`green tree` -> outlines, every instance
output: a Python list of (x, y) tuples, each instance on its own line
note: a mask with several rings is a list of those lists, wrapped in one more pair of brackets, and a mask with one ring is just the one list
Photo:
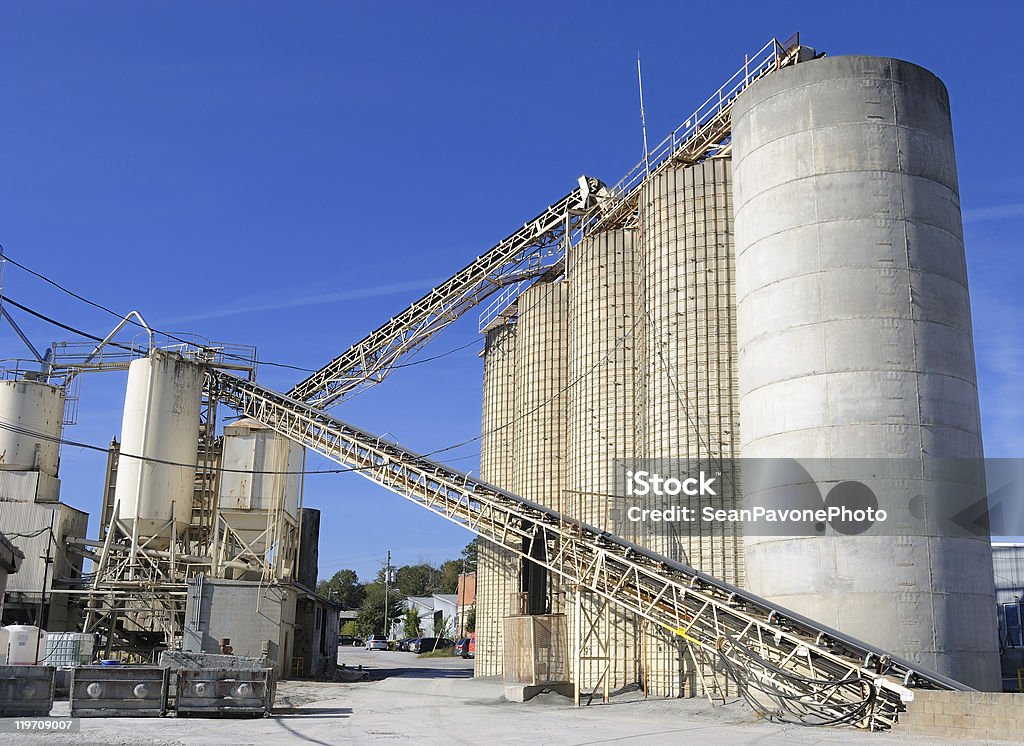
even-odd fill
[(404, 598), (393, 589), (389, 589), (387, 596), (387, 624), (385, 624), (385, 613), (384, 604), (385, 592), (383, 583), (373, 583), (365, 586), (366, 594), (364, 601), (360, 607), (356, 621), (360, 632), (365, 636), (376, 634), (388, 634), (393, 623), (402, 616), (404, 608)]
[(403, 626), (403, 633), (406, 638), (413, 638), (418, 637), (422, 634), (419, 625), (419, 616), (416, 608), (410, 607), (404, 611)]
[(358, 582), (358, 578), (355, 571), (348, 569), (344, 569), (337, 572), (329, 579), (318, 584), (317, 593), (341, 604), (342, 608), (350, 610), (360, 608), (365, 598), (366, 594), (364, 586)]
[(443, 638), (450, 638), (454, 633), (453, 619), (439, 614), (434, 618), (433, 625), (433, 633), (434, 637)]
[(463, 561), (460, 559), (456, 560), (450, 560), (443, 563), (439, 571), (440, 578), (437, 593), (453, 594), (457, 592), (459, 577), (463, 571)]
[(399, 568), (396, 573), (396, 586), (401, 593), (406, 596), (428, 596), (438, 592), (439, 574), (438, 570), (426, 562), (414, 565), (406, 565)]
[(476, 609), (475, 604), (470, 607), (466, 613), (464, 625), (466, 634), (471, 634), (475, 632), (476, 616)]
[(461, 550), (460, 559), (465, 560), (465, 572), (475, 572), (477, 568), (479, 543), (480, 539), (476, 537)]
[(359, 628), (356, 620), (347, 620), (341, 627), (338, 634), (356, 637), (360, 636)]

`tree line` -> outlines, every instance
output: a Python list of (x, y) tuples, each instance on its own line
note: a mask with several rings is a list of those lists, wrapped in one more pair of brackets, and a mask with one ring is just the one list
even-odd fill
[[(426, 562), (392, 568), (393, 578), (387, 585), (387, 616), (389, 623), (404, 618), (406, 628), (411, 620), (406, 618), (405, 601), (409, 596), (426, 596), (457, 593), (459, 574), (476, 572), (478, 539), (474, 539), (463, 548), (458, 559), (448, 560), (436, 566)], [(382, 633), (385, 628), (385, 567), (381, 566), (372, 582), (360, 582), (356, 572), (350, 569), (339, 570), (330, 579), (319, 582), (316, 589), (317, 593), (338, 603), (346, 610), (358, 610), (357, 620), (344, 623), (340, 633), (365, 636)], [(475, 622), (475, 613), (471, 620)]]

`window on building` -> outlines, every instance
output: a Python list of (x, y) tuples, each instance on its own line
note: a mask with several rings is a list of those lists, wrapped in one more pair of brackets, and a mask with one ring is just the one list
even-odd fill
[(1022, 604), (1016, 603), (1003, 603), (1001, 608), (1004, 625), (1005, 634), (1004, 643), (1006, 647), (1024, 647), (1024, 638), (1022, 638), (1022, 628), (1024, 628), (1022, 617)]

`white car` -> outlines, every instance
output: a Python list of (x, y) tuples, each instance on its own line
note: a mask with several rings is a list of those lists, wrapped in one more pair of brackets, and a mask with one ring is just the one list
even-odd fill
[(386, 637), (379, 635), (372, 635), (366, 640), (365, 649), (368, 650), (388, 650), (389, 646)]

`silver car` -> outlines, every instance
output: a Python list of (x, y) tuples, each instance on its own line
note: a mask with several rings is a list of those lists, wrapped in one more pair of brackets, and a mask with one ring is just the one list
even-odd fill
[(388, 650), (389, 648), (388, 642), (386, 637), (382, 635), (372, 635), (366, 640), (365, 649), (368, 650)]

